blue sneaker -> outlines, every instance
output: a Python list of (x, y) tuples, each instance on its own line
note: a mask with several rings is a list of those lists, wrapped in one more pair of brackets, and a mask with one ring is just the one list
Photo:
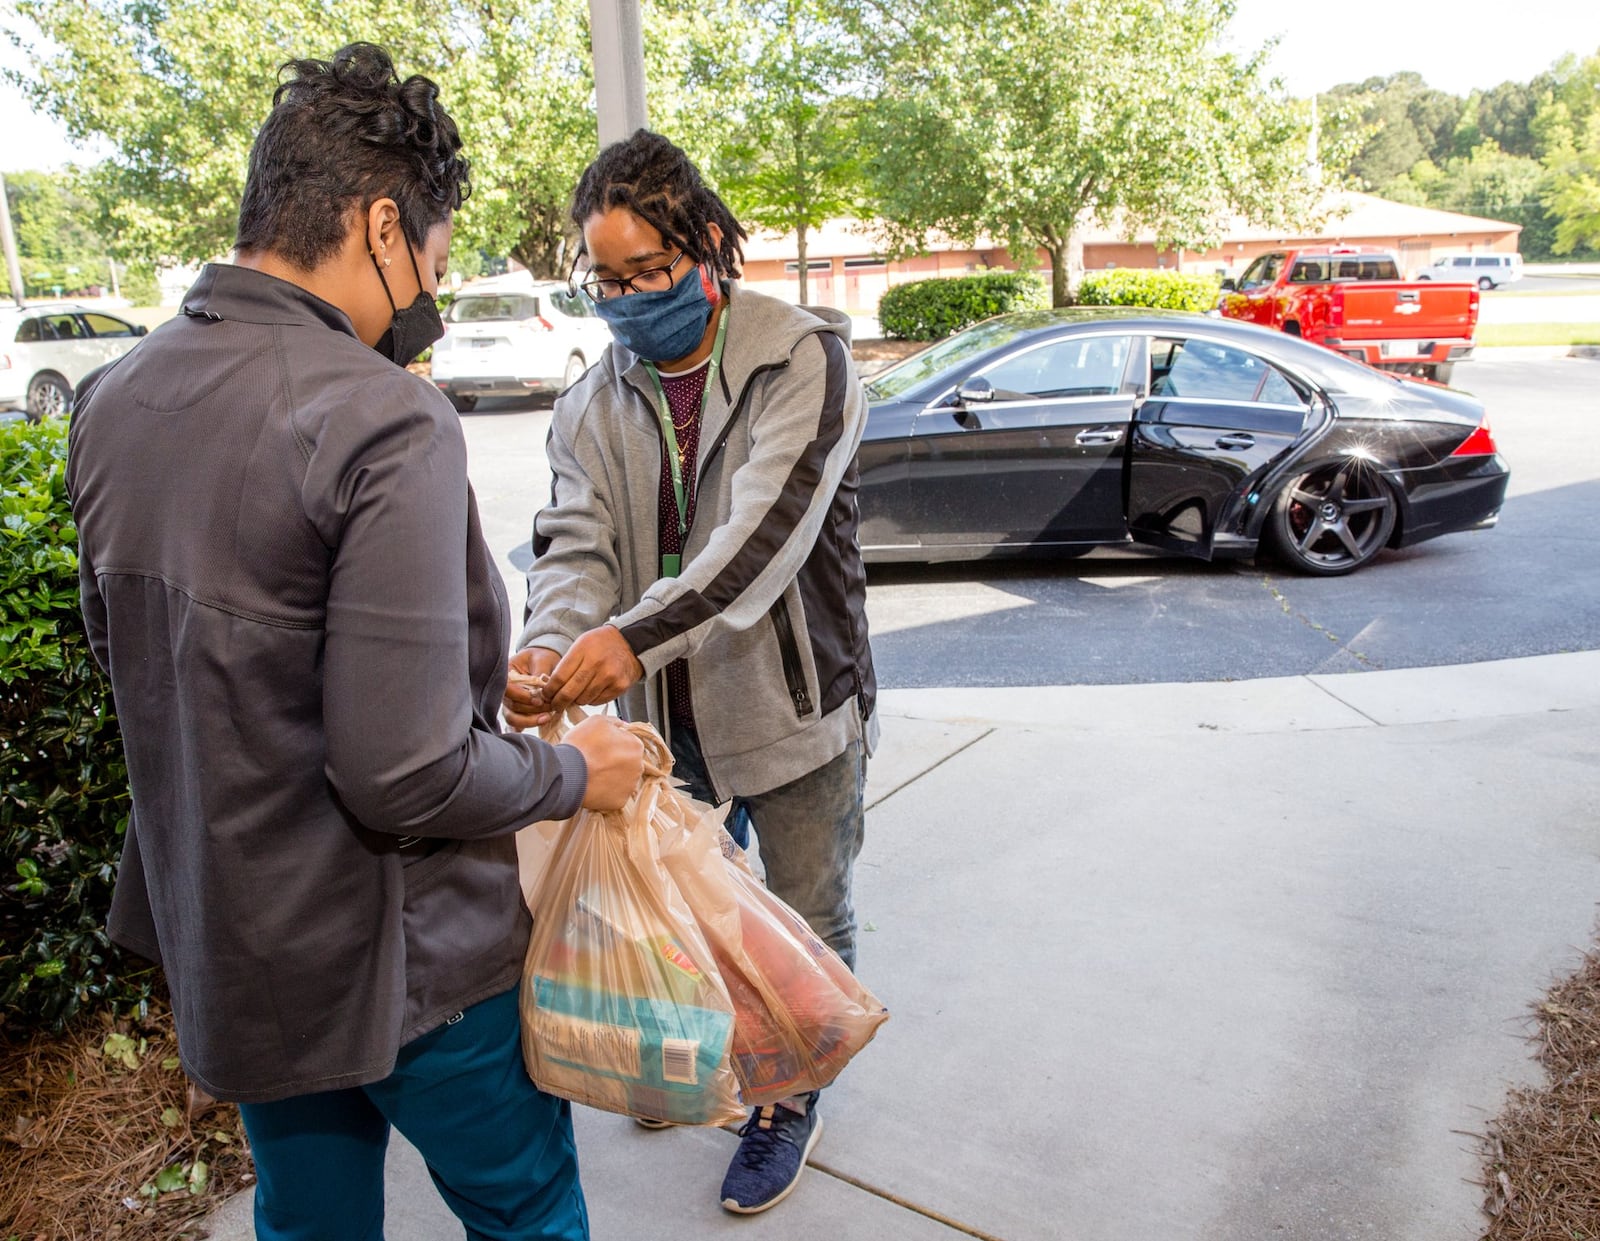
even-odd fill
[(756, 1214), (774, 1206), (794, 1190), (809, 1155), (822, 1133), (822, 1122), (816, 1111), (817, 1091), (808, 1095), (804, 1115), (780, 1104), (757, 1108), (739, 1131), (741, 1142), (725, 1177), (721, 1191), (723, 1208), (735, 1213)]

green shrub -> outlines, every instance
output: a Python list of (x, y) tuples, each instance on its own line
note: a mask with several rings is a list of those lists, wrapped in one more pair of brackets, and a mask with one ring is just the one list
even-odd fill
[(1035, 273), (995, 271), (973, 276), (929, 279), (897, 285), (885, 292), (878, 309), (879, 324), (886, 336), (914, 340), (936, 340), (996, 314), (1048, 306), (1049, 300), (1043, 280)]
[(161, 292), (154, 265), (146, 261), (125, 267), (121, 282), (121, 294), (135, 307), (155, 307), (161, 304)]
[(1077, 288), (1076, 304), (1090, 306), (1132, 306), (1203, 312), (1216, 306), (1220, 289), (1220, 277), (1205, 275), (1190, 275), (1158, 269), (1114, 269), (1086, 273)]
[(109, 944), (104, 927), (130, 804), (122, 747), (108, 681), (92, 659), (78, 604), (76, 534), (64, 487), (66, 423), (55, 420), (37, 424), (0, 422), (0, 1029), (37, 1026), (60, 1029), (74, 1013), (103, 1005), (141, 1004), (156, 982), (152, 968), (122, 956)]

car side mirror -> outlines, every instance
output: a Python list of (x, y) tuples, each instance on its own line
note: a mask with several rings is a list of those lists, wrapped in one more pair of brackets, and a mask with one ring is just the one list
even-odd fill
[(993, 385), (985, 378), (977, 377), (968, 380), (961, 384), (957, 391), (958, 399), (964, 404), (994, 402), (995, 396)]
[(1231, 277), (1222, 279), (1220, 286), (1220, 291), (1225, 292), (1233, 292), (1237, 291), (1237, 282)]
[(147, 327), (143, 325), (132, 325), (132, 334), (136, 337), (141, 337), (147, 335), (148, 331)]

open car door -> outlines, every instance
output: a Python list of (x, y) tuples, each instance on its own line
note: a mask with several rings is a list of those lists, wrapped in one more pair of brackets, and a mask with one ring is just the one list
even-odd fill
[(1221, 543), (1234, 536), (1254, 485), (1302, 434), (1312, 414), (1311, 396), (1267, 360), (1247, 351), (1200, 336), (1174, 333), (1148, 339), (1148, 394), (1134, 414), (1130, 436), (1126, 510), (1131, 538), (1173, 552), (1209, 560)]

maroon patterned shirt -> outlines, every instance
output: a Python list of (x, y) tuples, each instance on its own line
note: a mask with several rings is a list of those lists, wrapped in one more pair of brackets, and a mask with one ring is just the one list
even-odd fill
[[(699, 442), (702, 398), (709, 368), (704, 363), (692, 371), (676, 375), (661, 374), (660, 379), (670, 412), (681, 458), (681, 472), (686, 494), (685, 523), (692, 523), (695, 504), (695, 474)], [(678, 515), (667, 446), (663, 443), (658, 503), (659, 548), (662, 555), (683, 553), (678, 524)], [(686, 660), (678, 659), (669, 664), (666, 670), (670, 720), (675, 724), (693, 727), (693, 717), (689, 695), (689, 679)]]

